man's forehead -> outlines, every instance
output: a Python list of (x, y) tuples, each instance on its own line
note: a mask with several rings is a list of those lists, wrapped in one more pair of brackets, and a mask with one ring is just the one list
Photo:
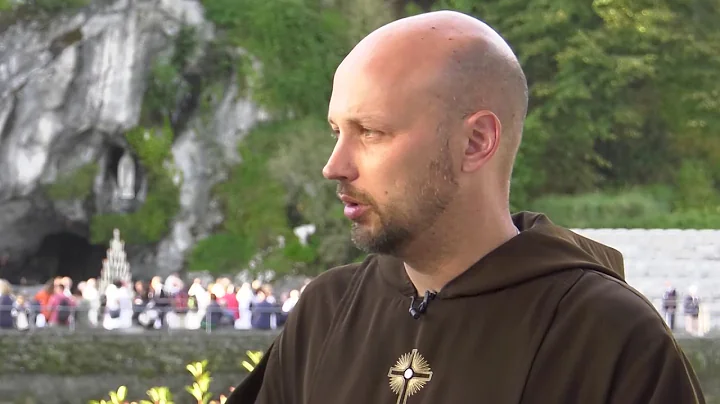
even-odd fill
[(334, 121), (339, 120), (360, 119), (364, 117), (377, 116), (387, 109), (399, 104), (403, 103), (402, 96), (404, 92), (395, 90), (391, 85), (378, 80), (370, 80), (356, 76), (356, 80), (350, 80), (340, 79), (335, 81), (333, 88), (329, 112), (329, 119)]
[(364, 66), (357, 66), (347, 69), (339, 69), (335, 77), (328, 116), (330, 121), (347, 120), (360, 120), (369, 121), (375, 119), (379, 121), (387, 121), (428, 102), (434, 95), (430, 89), (431, 85), (428, 75), (418, 70), (399, 71), (397, 67), (389, 67), (385, 70), (379, 69), (369, 69)]

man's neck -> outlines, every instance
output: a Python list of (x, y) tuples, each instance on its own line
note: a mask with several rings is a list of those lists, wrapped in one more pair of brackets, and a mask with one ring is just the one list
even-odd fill
[(439, 291), (448, 283), (468, 269), (486, 255), (518, 234), (518, 230), (513, 223), (509, 211), (504, 215), (499, 215), (473, 218), (476, 220), (465, 220), (464, 226), (452, 226), (447, 228), (456, 229), (450, 234), (441, 234), (445, 232), (429, 231), (432, 236), (417, 242), (413, 247), (414, 254), (403, 257), (407, 274), (414, 285), (420, 297), (428, 290)]

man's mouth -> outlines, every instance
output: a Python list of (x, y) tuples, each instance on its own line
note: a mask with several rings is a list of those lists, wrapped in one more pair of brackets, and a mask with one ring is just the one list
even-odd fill
[(369, 205), (363, 204), (358, 200), (353, 198), (346, 195), (340, 194), (339, 197), (345, 206), (344, 211), (345, 216), (354, 221), (358, 219), (366, 213), (369, 208)]

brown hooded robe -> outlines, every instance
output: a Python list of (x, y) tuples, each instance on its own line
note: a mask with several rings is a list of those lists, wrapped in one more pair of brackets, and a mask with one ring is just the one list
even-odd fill
[(526, 212), (512, 216), (521, 233), (493, 251), (440, 290), (417, 320), (408, 313), (411, 299), (417, 293), (406, 275), (402, 262), (388, 256), (370, 255), (364, 262), (328, 270), (309, 284), (282, 331), (258, 366), (234, 391), (227, 404), (561, 404), (699, 404), (705, 402), (694, 372), (655, 307), (623, 281), (622, 255), (617, 251), (552, 224), (545, 216)]

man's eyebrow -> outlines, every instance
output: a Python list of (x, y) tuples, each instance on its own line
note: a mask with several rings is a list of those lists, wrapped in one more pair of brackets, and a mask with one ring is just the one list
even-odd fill
[[(379, 119), (366, 116), (356, 116), (358, 117), (353, 117), (342, 120), (348, 123), (360, 127), (372, 127), (374, 128), (387, 126), (384, 124)], [(337, 126), (336, 122), (332, 118), (328, 118), (328, 123), (332, 126)]]

